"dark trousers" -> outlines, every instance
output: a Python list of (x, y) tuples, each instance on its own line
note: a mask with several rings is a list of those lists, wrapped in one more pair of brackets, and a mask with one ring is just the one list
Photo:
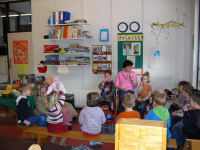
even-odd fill
[(142, 119), (144, 116), (144, 114), (146, 110), (146, 105), (149, 104), (150, 100), (146, 99), (148, 100), (146, 100), (142, 102), (135, 101), (135, 107), (133, 109), (139, 112), (141, 116)]
[(124, 111), (126, 109), (122, 106), (123, 100), (123, 95), (127, 93), (135, 94), (134, 93), (134, 92), (130, 90), (127, 91), (127, 92), (123, 90), (119, 89), (117, 92), (119, 98), (119, 102), (118, 106), (117, 113), (118, 114)]
[(179, 122), (179, 120), (180, 122), (183, 117), (177, 116), (171, 116), (171, 125), (169, 129), (172, 133), (172, 130), (173, 126)]

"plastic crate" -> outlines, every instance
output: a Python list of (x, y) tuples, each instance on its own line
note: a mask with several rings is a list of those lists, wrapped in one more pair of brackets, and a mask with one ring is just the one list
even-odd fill
[(101, 130), (101, 134), (107, 134), (114, 135), (115, 133), (115, 125), (116, 121), (115, 121), (117, 117), (117, 115), (113, 115), (112, 113), (112, 116), (113, 120), (106, 120), (106, 121), (102, 126)]

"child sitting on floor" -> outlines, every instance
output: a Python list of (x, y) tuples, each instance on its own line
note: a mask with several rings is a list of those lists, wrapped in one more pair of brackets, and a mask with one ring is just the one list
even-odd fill
[[(79, 122), (82, 127), (81, 128), (82, 131), (85, 136), (94, 136), (98, 135), (101, 131), (101, 127), (106, 121), (105, 115), (103, 111), (99, 106), (100, 102), (100, 95), (96, 92), (92, 92), (87, 94), (87, 106), (81, 110), (79, 117)], [(90, 141), (90, 146), (101, 145), (99, 146), (104, 145), (100, 142), (96, 142)]]
[[(63, 114), (61, 113), (62, 111), (63, 105), (65, 100), (65, 96), (63, 92), (62, 92), (60, 88), (60, 84), (58, 83), (57, 82), (56, 87), (59, 92), (59, 96), (56, 91), (52, 91), (47, 97), (45, 100), (45, 107), (47, 111), (47, 121), (48, 123), (47, 128), (48, 132), (55, 133), (60, 133), (65, 132), (72, 129), (71, 126), (64, 125), (63, 122)], [(66, 143), (65, 145), (66, 138), (62, 138), (59, 145), (62, 147), (67, 147)], [(51, 143), (54, 144), (58, 144), (54, 135), (51, 140)]]
[(30, 96), (31, 90), (30, 90), (31, 88), (29, 84), (27, 83), (21, 83), (17, 89), (21, 94), (21, 95), (17, 97), (16, 102), (17, 107), (16, 112), (18, 120), (20, 121), (22, 126), (31, 126), (35, 124), (37, 124), (37, 126), (44, 127), (46, 127), (47, 123), (45, 118), (42, 115), (38, 116), (34, 114), (29, 101), (27, 98), (27, 96)]
[(105, 75), (105, 79), (100, 83), (98, 87), (99, 87), (100, 90), (102, 90), (101, 95), (101, 101), (107, 101), (111, 104), (112, 103), (114, 99), (114, 95), (116, 91), (115, 84), (113, 81), (114, 80), (111, 80), (112, 75), (111, 71), (107, 70), (106, 70), (104, 74)]
[(162, 91), (156, 90), (153, 94), (153, 103), (155, 107), (151, 110), (150, 110), (145, 118), (145, 120), (151, 120), (166, 121), (167, 123), (167, 139), (171, 138), (171, 134), (169, 130), (170, 125), (171, 127), (170, 120), (170, 116), (169, 112), (167, 108), (163, 108), (163, 105), (164, 107), (166, 100), (165, 102), (166, 95), (164, 91)]
[(130, 93), (125, 93), (127, 94), (123, 95), (123, 101), (122, 105), (124, 106), (125, 110), (125, 111), (120, 113), (117, 117), (117, 121), (121, 118), (136, 118), (141, 119), (140, 113), (138, 111), (134, 110), (133, 109), (134, 105), (135, 107), (135, 99), (136, 99), (135, 95)]
[(190, 104), (193, 109), (189, 111), (186, 105), (183, 108), (184, 112), (183, 119), (183, 123), (180, 122), (175, 125), (174, 126), (172, 129), (172, 138), (175, 138), (177, 142), (178, 148), (179, 149), (183, 149), (183, 146), (185, 141), (185, 137), (189, 138), (190, 139), (200, 139), (200, 93), (198, 92), (193, 92), (195, 93), (190, 93), (189, 97), (190, 101)]

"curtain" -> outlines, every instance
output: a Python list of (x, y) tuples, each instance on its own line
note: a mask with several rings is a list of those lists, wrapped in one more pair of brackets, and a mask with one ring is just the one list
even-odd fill
[(8, 74), (8, 56), (6, 55), (1, 55), (0, 58), (0, 74)]

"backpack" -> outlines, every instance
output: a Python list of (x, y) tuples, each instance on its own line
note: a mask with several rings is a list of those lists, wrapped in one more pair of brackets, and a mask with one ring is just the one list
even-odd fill
[(109, 102), (105, 101), (101, 101), (100, 103), (100, 107), (103, 111), (105, 115), (110, 114), (112, 114), (111, 104)]

